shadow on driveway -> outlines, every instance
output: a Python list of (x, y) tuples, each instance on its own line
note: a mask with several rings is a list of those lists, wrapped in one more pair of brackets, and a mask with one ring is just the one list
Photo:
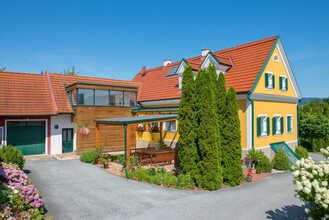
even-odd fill
[(304, 205), (300, 206), (294, 205), (288, 205), (283, 207), (280, 209), (271, 210), (264, 212), (268, 215), (266, 217), (267, 219), (282, 220), (291, 220), (296, 219), (301, 220), (308, 219), (309, 216), (305, 213), (305, 208), (311, 209), (310, 208), (310, 206)]

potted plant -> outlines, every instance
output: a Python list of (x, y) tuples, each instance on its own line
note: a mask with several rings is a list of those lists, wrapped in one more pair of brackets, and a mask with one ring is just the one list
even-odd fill
[(256, 164), (260, 159), (260, 155), (258, 151), (254, 150), (251, 150), (247, 153), (249, 154), (245, 157), (249, 160), (249, 168), (251, 173), (254, 174), (256, 173), (256, 167), (255, 169)]
[(103, 166), (104, 170), (105, 169), (109, 168), (109, 161), (111, 157), (111, 155), (109, 154), (102, 154), (100, 158), (100, 161)]
[(103, 151), (103, 146), (96, 147), (95, 145), (95, 149), (94, 149), (96, 157), (97, 164), (100, 165), (101, 164), (100, 159), (102, 155)]

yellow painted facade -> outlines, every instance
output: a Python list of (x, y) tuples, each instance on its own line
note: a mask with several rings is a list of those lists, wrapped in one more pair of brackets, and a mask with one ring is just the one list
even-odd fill
[[(255, 88), (254, 93), (258, 93), (274, 95), (286, 96), (291, 97), (295, 97), (295, 94), (293, 89), (292, 84), (286, 71), (282, 57), (280, 55), (278, 48), (276, 47), (273, 52), (258, 82), (258, 83)], [(269, 89), (265, 87), (265, 73), (268, 72), (274, 74), (275, 78), (275, 88), (273, 89)], [(280, 91), (279, 82), (280, 75), (285, 77), (288, 78), (288, 90), (286, 91)], [(278, 62), (274, 62), (274, 56), (277, 55), (279, 59), (278, 58)]]
[[(293, 89), (293, 85), (285, 66), (284, 62), (277, 45), (273, 51), (257, 83), (252, 92), (252, 95), (261, 95), (253, 99), (250, 103), (250, 108), (247, 109), (247, 99), (240, 96), (238, 100), (241, 135), (241, 147), (245, 153), (246, 152), (254, 147), (254, 149), (268, 147), (271, 143), (282, 142), (291, 143), (291, 147), (297, 144), (298, 137), (297, 118), (297, 98), (298, 96)], [(260, 116), (266, 116), (270, 118), (270, 134), (267, 136), (258, 137), (257, 130), (257, 118)], [(280, 116), (284, 118), (284, 132), (279, 135), (273, 135), (272, 120), (273, 116)], [(157, 143), (160, 136), (159, 133), (150, 134), (149, 132), (145, 132), (139, 136), (137, 134), (137, 140)], [(272, 73), (275, 77), (275, 87), (271, 89), (266, 88), (265, 83), (265, 73)], [(179, 137), (178, 131), (174, 133), (170, 132), (163, 132), (163, 140), (173, 142), (178, 141)], [(280, 91), (280, 76), (285, 76), (288, 80), (288, 91)], [(292, 116), (292, 132), (288, 133), (287, 130), (287, 116)], [(144, 112), (143, 115), (158, 114), (161, 112)], [(274, 60), (274, 56), (278, 57), (277, 61)], [(298, 87), (296, 87), (297, 94), (299, 92)], [(271, 98), (277, 101), (270, 101)], [(160, 106), (164, 108), (170, 106)], [(272, 95), (270, 96), (260, 96), (263, 95)], [(176, 127), (178, 130), (178, 121)], [(248, 97), (246, 93), (244, 97)], [(253, 127), (253, 131), (249, 129)], [(291, 98), (296, 98), (296, 102), (295, 100)]]
[[(288, 142), (292, 142), (297, 140), (297, 108), (296, 103), (287, 103), (268, 101), (254, 101), (254, 140), (254, 147), (257, 148), (267, 146), (271, 143), (279, 142), (283, 141)], [(257, 135), (257, 117), (261, 115), (267, 115), (270, 119), (270, 132), (269, 136), (259, 137)], [(284, 118), (284, 132), (280, 135), (272, 135), (272, 119), (275, 115), (279, 115)], [(292, 129), (292, 133), (287, 134), (287, 115), (292, 115), (292, 121), (293, 125)]]
[(241, 147), (243, 148), (247, 148), (247, 122), (246, 105), (246, 99), (240, 99), (239, 101), (238, 99), (239, 113), (240, 124), (241, 136)]

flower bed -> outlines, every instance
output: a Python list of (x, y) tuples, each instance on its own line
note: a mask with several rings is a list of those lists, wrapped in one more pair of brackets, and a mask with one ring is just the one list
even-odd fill
[(27, 175), (15, 165), (9, 165), (4, 163), (0, 165), (0, 184), (1, 202), (0, 200), (1, 206), (0, 219), (42, 219), (44, 212), (44, 204), (37, 189), (32, 185), (30, 183)]
[(137, 168), (133, 167), (132, 169), (128, 171), (129, 177), (131, 179), (147, 182), (159, 185), (161, 185), (169, 187), (173, 187), (181, 189), (194, 188), (194, 182), (190, 176), (181, 174), (182, 175), (176, 176), (173, 172), (169, 172), (162, 168), (154, 168), (146, 169), (142, 167), (144, 166), (137, 166)]

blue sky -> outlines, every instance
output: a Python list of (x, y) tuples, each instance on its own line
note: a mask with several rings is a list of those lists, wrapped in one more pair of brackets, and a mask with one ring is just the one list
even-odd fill
[(329, 1), (271, 1), (267, 0), (245, 1), (170, 1), (143, 0), (119, 1), (109, 1), (105, 0), (89, 1), (60, 0), (34, 1), (0, 0), (0, 68), (5, 66), (7, 71), (38, 73), (47, 69), (52, 72), (63, 72), (64, 68), (75, 66), (81, 75), (86, 75), (119, 79), (132, 79), (144, 64), (148, 68), (160, 66), (165, 58), (175, 61), (199, 55), (201, 49), (207, 47), (214, 51), (275, 35), (280, 35), (301, 91), (304, 97), (329, 97), (329, 17), (328, 13)]

